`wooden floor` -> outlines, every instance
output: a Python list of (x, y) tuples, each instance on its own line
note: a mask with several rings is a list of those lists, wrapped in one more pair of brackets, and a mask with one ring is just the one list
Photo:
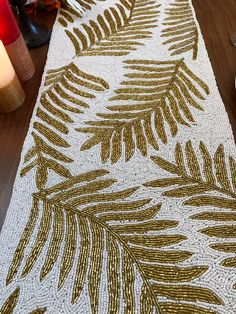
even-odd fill
[[(193, 2), (202, 31), (221, 95), (230, 119), (233, 128), (235, 139), (236, 137), (236, 91), (234, 88), (234, 79), (236, 75), (236, 48), (233, 48), (229, 40), (231, 34), (236, 31), (236, 0), (193, 0)], [(25, 104), (14, 113), (7, 115), (0, 115), (0, 228), (1, 228), (10, 199), (13, 185), (19, 161), (21, 150), (28, 127), (32, 112), (35, 103), (46, 58), (48, 46), (46, 45), (31, 51), (32, 57), (35, 63), (37, 71), (33, 79), (23, 85), (27, 96)], [(49, 13), (42, 13), (37, 17), (50, 26), (52, 26), (54, 20), (55, 14)]]

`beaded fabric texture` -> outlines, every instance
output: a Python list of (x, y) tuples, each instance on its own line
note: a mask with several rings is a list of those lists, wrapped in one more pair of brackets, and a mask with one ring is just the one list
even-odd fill
[(23, 149), (10, 204), (0, 238), (0, 313), (89, 313), (146, 314), (161, 313), (236, 314), (236, 152), (231, 127), (217, 88), (214, 76), (191, 1), (187, 0), (114, 0), (95, 2), (91, 1), (77, 1), (87, 10), (82, 16), (71, 8), (61, 10), (54, 25), (48, 57), (37, 101)]

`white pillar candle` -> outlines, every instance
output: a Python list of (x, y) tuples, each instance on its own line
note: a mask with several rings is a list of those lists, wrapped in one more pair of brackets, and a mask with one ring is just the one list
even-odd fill
[(8, 113), (15, 110), (23, 104), (25, 97), (25, 95), (21, 85), (16, 74), (3, 44), (0, 39), (0, 113)]
[(0, 41), (0, 89), (4, 88), (5, 87), (14, 80), (15, 72), (7, 53), (3, 44), (1, 40)]

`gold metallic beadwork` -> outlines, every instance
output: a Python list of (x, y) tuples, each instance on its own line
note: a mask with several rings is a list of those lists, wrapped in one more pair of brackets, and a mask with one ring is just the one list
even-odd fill
[[(114, 91), (115, 95), (109, 99), (113, 102), (122, 101), (124, 105), (107, 106), (109, 113), (96, 113), (103, 120), (89, 121), (86, 122), (86, 127), (80, 127), (75, 130), (84, 133), (91, 133), (93, 136), (82, 145), (81, 150), (86, 150), (96, 145), (101, 143), (101, 158), (104, 163), (110, 159), (112, 163), (118, 162), (122, 157), (123, 150), (125, 151), (126, 161), (130, 160), (137, 149), (143, 156), (147, 156), (149, 145), (158, 151), (159, 147), (158, 139), (166, 144), (168, 140), (166, 130), (168, 126), (173, 137), (178, 133), (179, 125), (189, 126), (194, 120), (191, 110), (192, 106), (202, 111), (202, 107), (196, 102), (193, 95), (200, 100), (204, 99), (202, 91), (209, 93), (208, 88), (204, 82), (193, 74), (186, 66), (183, 60), (181, 59), (176, 61), (134, 60), (125, 60), (126, 68), (133, 71), (125, 76), (131, 79), (121, 82), (122, 88), (119, 88)], [(190, 168), (196, 173), (197, 169)], [(125, 142), (125, 148), (121, 143)], [(151, 86), (147, 85), (151, 81)]]
[(168, 49), (172, 55), (176, 55), (186, 53), (184, 52), (192, 51), (194, 61), (197, 57), (198, 53), (198, 32), (189, 0), (185, 0), (180, 3), (176, 0), (170, 4), (166, 10), (166, 17), (162, 24), (166, 26), (162, 31), (162, 37), (167, 37), (167, 40), (164, 41), (163, 44), (171, 44)]
[[(94, 55), (111, 56), (121, 56), (126, 55), (137, 49), (136, 47), (144, 44), (141, 42), (132, 40), (137, 39), (143, 39), (151, 37), (152, 32), (148, 31), (156, 26), (157, 18), (159, 13), (156, 9), (160, 6), (141, 0), (133, 0), (129, 2), (124, 0), (114, 8), (114, 6), (105, 10), (102, 15), (99, 15), (95, 21), (89, 21), (89, 24), (83, 24), (83, 28), (73, 28), (73, 32), (67, 29), (65, 30), (66, 34), (73, 44), (77, 56), (90, 56)], [(152, 19), (146, 20), (147, 16), (152, 16)], [(129, 45), (130, 40), (132, 44)]]
[[(119, 192), (107, 193), (103, 191), (115, 184), (116, 180), (108, 178), (109, 172), (100, 168), (68, 179), (52, 187), (40, 191), (33, 196), (35, 201), (32, 215), (20, 241), (16, 252), (21, 251), (20, 255), (15, 255), (9, 271), (9, 282), (18, 272), (20, 265), (24, 264), (21, 276), (27, 276), (39, 260), (44, 247), (47, 247), (46, 255), (43, 263), (40, 267), (40, 280), (43, 281), (53, 270), (56, 263), (60, 263), (60, 272), (58, 284), (58, 289), (61, 289), (72, 275), (72, 269), (75, 269), (72, 288), (70, 292), (72, 305), (77, 302), (87, 282), (88, 286), (92, 312), (96, 313), (99, 305), (99, 289), (103, 272), (107, 271), (109, 306), (109, 312), (119, 313), (121, 299), (124, 298), (127, 313), (136, 313), (135, 288), (135, 274), (137, 270), (144, 281), (140, 298), (141, 308), (148, 312), (162, 309), (156, 297), (159, 293), (155, 282), (180, 283), (186, 283), (201, 276), (208, 270), (208, 266), (202, 265), (180, 267), (178, 263), (188, 260), (194, 253), (177, 249), (161, 250), (167, 246), (183, 242), (187, 238), (180, 234), (164, 234), (167, 229), (177, 228), (178, 221), (161, 219), (157, 218), (161, 209), (161, 204), (151, 204), (152, 199), (141, 199), (137, 201), (130, 201), (125, 199), (136, 193), (137, 188), (128, 189)], [(198, 287), (182, 299), (194, 298), (205, 291), (203, 302), (220, 304), (221, 300), (212, 292), (204, 288)], [(27, 258), (23, 260), (25, 245), (30, 241), (38, 219), (40, 224), (32, 247)], [(172, 290), (163, 289), (164, 294), (169, 293), (170, 300), (175, 297), (171, 294), (178, 294), (173, 285)], [(107, 270), (102, 269), (105, 251), (107, 255)], [(223, 266), (232, 265), (233, 261), (227, 260)], [(34, 211), (38, 212), (42, 210), (42, 215), (35, 216)], [(62, 248), (63, 252), (59, 253)]]
[(17, 303), (19, 298), (20, 293), (20, 289), (18, 286), (5, 302), (1, 308), (0, 311), (1, 314), (12, 314)]
[[(42, 94), (40, 101), (40, 106), (38, 107), (36, 115), (39, 121), (34, 122), (33, 126), (34, 130), (32, 133), (35, 142), (35, 146), (30, 148), (25, 158), (25, 165), (21, 172), (21, 176), (25, 176), (30, 171), (35, 168), (37, 169), (36, 176), (36, 185), (38, 189), (42, 189), (46, 184), (48, 179), (49, 169), (63, 177), (70, 177), (70, 170), (60, 162), (72, 162), (72, 159), (58, 151), (54, 146), (58, 148), (66, 148), (70, 147), (69, 141), (65, 137), (69, 132), (68, 124), (75, 122), (71, 117), (71, 113), (82, 114), (84, 108), (89, 108), (89, 106), (82, 98), (95, 98), (94, 92), (100, 92), (110, 87), (106, 81), (97, 76), (94, 76), (78, 69), (78, 67), (72, 62), (67, 65), (56, 69), (48, 70), (45, 80), (45, 85), (47, 88)], [(93, 91), (91, 93), (86, 91)], [(51, 144), (46, 143), (47, 141)]]

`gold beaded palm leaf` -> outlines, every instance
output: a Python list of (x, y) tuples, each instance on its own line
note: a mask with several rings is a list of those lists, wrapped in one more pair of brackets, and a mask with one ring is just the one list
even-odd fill
[[(150, 198), (139, 198), (132, 201), (132, 196), (139, 191), (137, 187), (113, 190), (117, 181), (110, 178), (107, 170), (99, 169), (75, 176), (34, 194), (32, 210), (15, 252), (6, 280), (8, 285), (17, 277), (25, 278), (38, 269), (38, 276), (40, 281), (45, 280), (51, 272), (57, 271), (57, 289), (60, 290), (68, 280), (72, 283), (68, 293), (71, 304), (78, 302), (84, 289), (88, 284), (88, 291), (92, 313), (97, 313), (99, 305), (102, 301), (99, 297), (99, 292), (104, 279), (108, 288), (108, 313), (118, 313), (123, 299), (125, 313), (137, 313), (140, 304), (140, 313), (162, 313), (184, 309), (186, 313), (216, 313), (206, 308), (210, 305), (222, 304), (221, 300), (214, 292), (207, 288), (198, 286), (194, 283), (195, 279), (199, 278), (207, 272), (209, 266), (201, 265), (185, 264), (195, 252), (171, 247), (187, 240), (186, 236), (173, 230), (179, 225), (179, 221), (159, 217), (162, 204)], [(142, 286), (139, 297), (135, 292), (135, 286), (138, 275), (142, 280)], [(46, 249), (46, 254), (44, 260), (39, 269), (37, 264)], [(25, 255), (25, 247), (30, 245), (30, 251)]]

